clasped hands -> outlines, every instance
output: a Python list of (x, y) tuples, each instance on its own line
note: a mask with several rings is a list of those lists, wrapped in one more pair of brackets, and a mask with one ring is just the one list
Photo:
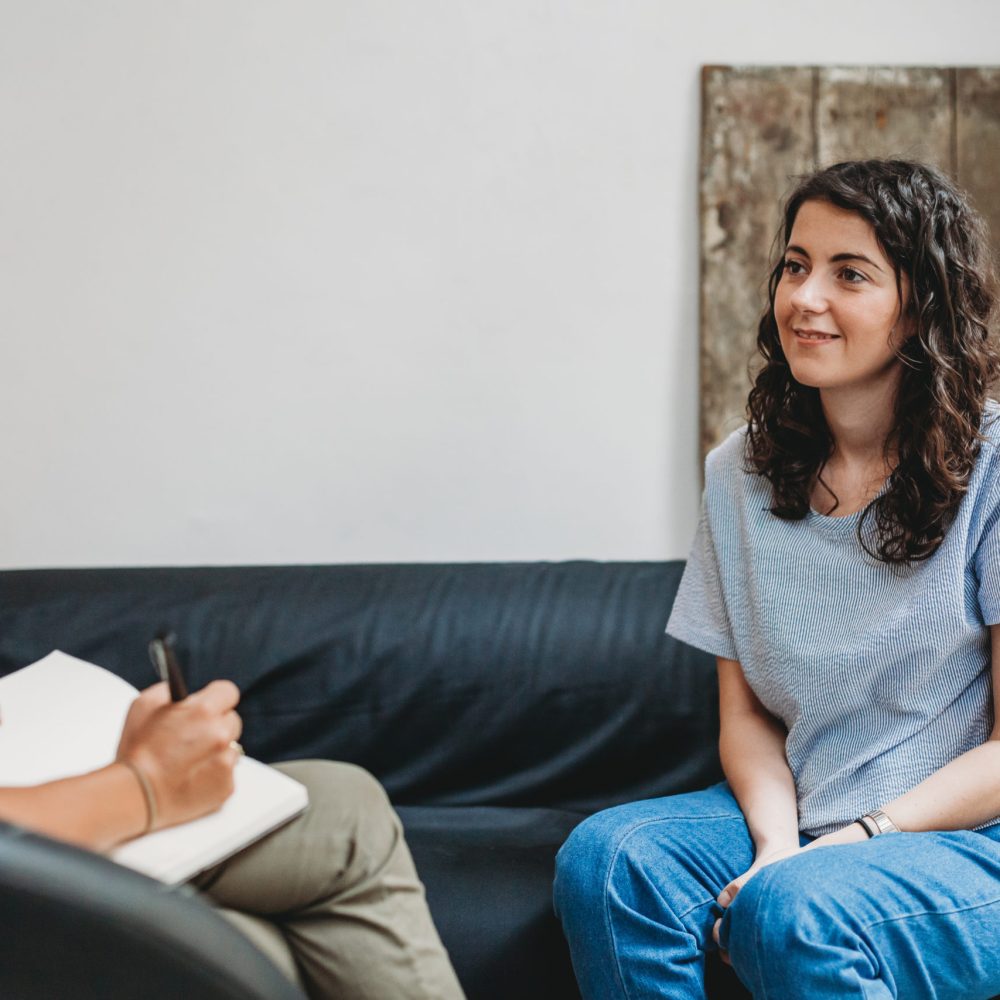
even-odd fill
[[(838, 830), (815, 839), (807, 845), (788, 845), (759, 851), (751, 867), (724, 887), (717, 898), (717, 903), (726, 910), (733, 902), (744, 885), (763, 868), (801, 853), (818, 848), (865, 841), (868, 835), (856, 822)], [(731, 965), (727, 951), (721, 948), (719, 935), (721, 924), (721, 918), (716, 920), (713, 929), (713, 939), (720, 949), (720, 956), (724, 962)]]

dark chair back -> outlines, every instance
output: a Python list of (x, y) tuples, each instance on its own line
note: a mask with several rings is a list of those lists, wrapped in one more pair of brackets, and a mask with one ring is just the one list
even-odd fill
[(189, 889), (167, 887), (91, 853), (21, 831), (15, 827), (0, 825), (0, 995), (6, 1000), (139, 1000), (305, 1000), (304, 996), (249, 941)]

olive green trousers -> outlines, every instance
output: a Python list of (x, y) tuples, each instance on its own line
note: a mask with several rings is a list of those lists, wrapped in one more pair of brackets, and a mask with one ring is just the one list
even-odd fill
[(303, 815), (193, 880), (228, 919), (244, 933), (314, 1000), (463, 1000), (464, 995), (432, 921), (399, 820), (379, 783), (360, 767), (327, 761), (296, 761), (278, 765), (279, 769), (307, 786), (311, 803)]

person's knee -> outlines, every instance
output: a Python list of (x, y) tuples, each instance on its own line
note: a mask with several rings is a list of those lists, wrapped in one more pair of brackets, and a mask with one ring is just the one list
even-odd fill
[(609, 894), (632, 898), (641, 896), (646, 886), (656, 883), (655, 893), (662, 901), (668, 886), (658, 875), (685, 849), (683, 838), (670, 835), (672, 825), (669, 818), (650, 816), (632, 803), (599, 812), (585, 820), (575, 828), (557, 854), (554, 890), (554, 900), (557, 913), (567, 913), (570, 907), (592, 907), (600, 904)]
[(350, 763), (320, 760), (289, 762), (279, 765), (285, 773), (306, 785), (309, 795), (309, 825), (314, 838), (330, 839), (330, 850), (336, 845), (343, 848), (333, 853), (354, 865), (379, 866), (402, 838), (401, 825), (384, 789), (377, 779), (363, 768)]
[(722, 940), (736, 969), (744, 980), (762, 990), (774, 974), (782, 978), (807, 977), (818, 967), (818, 957), (833, 940), (847, 950), (858, 937), (857, 923), (831, 875), (830, 860), (817, 851), (795, 856), (765, 868), (744, 885), (726, 912)]
[(557, 853), (555, 865), (554, 899), (557, 912), (562, 912), (566, 907), (588, 902), (604, 891), (608, 867), (632, 825), (623, 816), (623, 809), (615, 807), (592, 815), (575, 827)]
[(615, 810), (606, 810), (586, 818), (574, 828), (559, 849), (556, 860), (557, 871), (573, 872), (582, 867), (586, 867), (604, 856), (613, 846), (617, 839), (614, 823), (608, 823), (608, 814)]
[(309, 792), (311, 807), (318, 809), (336, 809), (354, 813), (375, 814), (391, 812), (391, 808), (386, 792), (378, 780), (362, 767), (350, 763), (325, 760), (301, 760), (281, 763), (277, 767), (306, 786)]
[(783, 948), (794, 943), (795, 939), (807, 931), (801, 923), (803, 912), (808, 910), (813, 887), (799, 864), (801, 857), (793, 857), (766, 867), (744, 884), (725, 914), (726, 933), (723, 942), (734, 962), (751, 947)]

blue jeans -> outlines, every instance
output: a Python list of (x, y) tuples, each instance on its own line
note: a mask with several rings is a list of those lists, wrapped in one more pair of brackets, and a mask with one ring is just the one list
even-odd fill
[(720, 937), (738, 975), (757, 1000), (842, 1000), (846, 998), (924, 1000), (986, 1000), (1000, 992), (1000, 830), (888, 834), (861, 843), (819, 848), (769, 865), (746, 883), (727, 911), (715, 903), (721, 888), (752, 865), (754, 850), (744, 818), (726, 783), (699, 792), (637, 802), (600, 812), (578, 825), (560, 851), (556, 861), (555, 906), (567, 936), (578, 982), (585, 1000), (640, 1000), (653, 997), (688, 1000), (705, 997), (704, 964), (716, 919), (723, 916)]

